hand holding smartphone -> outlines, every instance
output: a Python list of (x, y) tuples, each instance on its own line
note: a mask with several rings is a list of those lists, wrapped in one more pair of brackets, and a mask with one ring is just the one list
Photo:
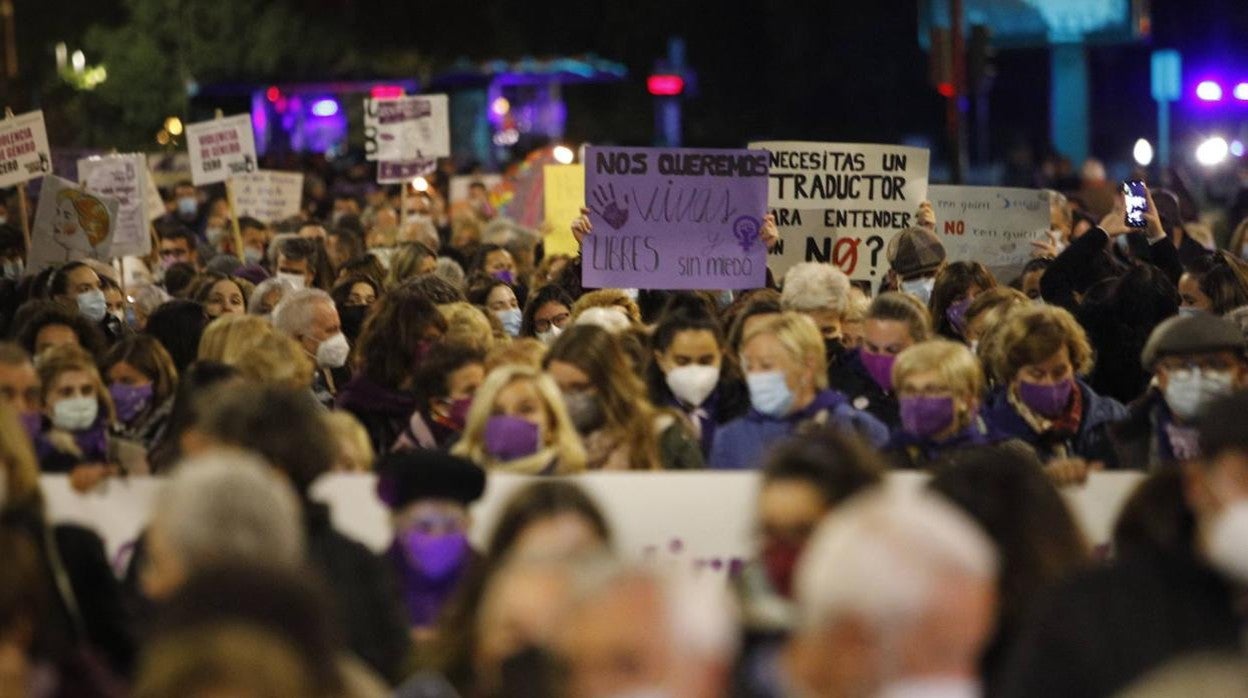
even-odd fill
[(1123, 183), (1123, 191), (1125, 207), (1125, 225), (1132, 228), (1144, 228), (1147, 224), (1143, 215), (1148, 212), (1148, 200), (1146, 184), (1139, 180), (1128, 180)]

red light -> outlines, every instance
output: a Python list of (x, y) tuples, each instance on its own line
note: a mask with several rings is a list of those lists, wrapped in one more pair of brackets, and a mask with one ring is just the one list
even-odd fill
[(684, 78), (679, 75), (667, 74), (656, 74), (648, 77), (647, 82), (647, 87), (650, 94), (657, 96), (674, 96), (682, 94), (685, 86)]
[(281, 94), (279, 89), (275, 86), (270, 86), (266, 91), (266, 98), (271, 102), (276, 102), (280, 98)]
[(395, 98), (404, 96), (404, 90), (402, 86), (396, 85), (374, 85), (370, 91), (371, 97), (375, 99)]
[(954, 85), (949, 82), (942, 82), (937, 87), (938, 92), (943, 96), (947, 98), (952, 98), (955, 94)]

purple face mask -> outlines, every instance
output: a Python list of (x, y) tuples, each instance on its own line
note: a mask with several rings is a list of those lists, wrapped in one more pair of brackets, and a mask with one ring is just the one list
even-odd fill
[(149, 383), (141, 386), (132, 386), (119, 383), (115, 383), (108, 387), (116, 408), (118, 418), (124, 423), (128, 423), (147, 407), (153, 395), (153, 385)]
[(946, 430), (953, 424), (955, 416), (953, 397), (933, 397), (915, 396), (901, 398), (899, 402), (902, 427), (905, 432), (920, 438), (929, 438)]
[(492, 277), (509, 285), (514, 284), (514, 273), (510, 270), (501, 270), (493, 273)]
[(434, 581), (445, 580), (462, 567), (468, 548), (467, 538), (463, 532), (444, 534), (431, 534), (413, 530), (401, 534), (400, 541), (409, 564), (427, 578)]
[(448, 417), (451, 421), (458, 429), (462, 430), (466, 424), (466, 420), (472, 404), (472, 397), (455, 399), (451, 402)]
[(880, 387), (886, 391), (892, 391), (892, 371), (897, 355), (885, 354), (875, 354), (864, 350), (859, 352), (859, 357), (867, 372)]
[(966, 315), (971, 303), (970, 298), (964, 298), (948, 306), (946, 310), (946, 317), (950, 324), (958, 335), (964, 335), (966, 327)]
[(1061, 415), (1069, 404), (1074, 385), (1073, 380), (1067, 379), (1059, 383), (1048, 385), (1020, 381), (1018, 390), (1020, 399), (1029, 409), (1046, 418), (1052, 419)]
[(537, 425), (525, 419), (508, 415), (496, 415), (489, 418), (485, 427), (484, 439), (486, 451), (495, 458), (504, 461), (513, 460), (531, 455), (537, 452), (539, 443), (539, 431)]

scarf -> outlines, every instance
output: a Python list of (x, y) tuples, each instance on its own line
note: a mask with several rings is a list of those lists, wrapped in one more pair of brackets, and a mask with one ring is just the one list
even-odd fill
[(1015, 388), (1010, 388), (1006, 392), (1009, 403), (1033, 432), (1037, 434), (1041, 442), (1056, 445), (1071, 439), (1078, 433), (1083, 414), (1083, 398), (1081, 390), (1077, 382), (1071, 392), (1071, 400), (1064, 413), (1051, 420), (1032, 411), (1019, 397)]

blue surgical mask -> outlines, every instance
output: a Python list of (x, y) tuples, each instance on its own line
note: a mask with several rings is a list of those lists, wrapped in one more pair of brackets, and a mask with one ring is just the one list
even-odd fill
[(523, 318), (523, 314), (521, 310), (517, 308), (513, 308), (495, 313), (502, 324), (505, 332), (511, 337), (516, 337), (519, 335)]
[(98, 289), (93, 290), (81, 293), (77, 296), (77, 304), (81, 315), (93, 322), (100, 322), (105, 317), (107, 310), (107, 302), (102, 291)]
[(780, 370), (747, 374), (747, 383), (752, 406), (760, 413), (773, 417), (782, 417), (788, 414), (794, 402), (794, 395), (788, 386), (785, 374)]
[(901, 288), (902, 292), (915, 296), (921, 300), (924, 305), (928, 304), (934, 287), (935, 277), (924, 277), (901, 282)]
[(196, 197), (180, 197), (177, 202), (178, 212), (182, 217), (187, 218), (195, 216), (197, 212), (198, 204)]
[(1204, 314), (1206, 311), (1203, 310), (1194, 306), (1180, 306), (1178, 310), (1180, 316), (1185, 317), (1192, 317)]

